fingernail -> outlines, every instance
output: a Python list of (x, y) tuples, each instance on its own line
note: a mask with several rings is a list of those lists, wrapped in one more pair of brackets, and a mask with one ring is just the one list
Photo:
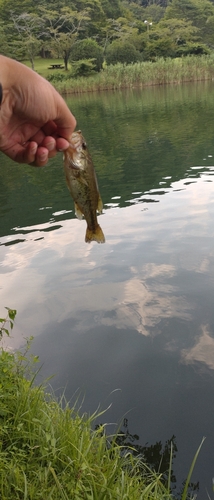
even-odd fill
[(39, 161), (43, 162), (47, 160), (48, 156), (45, 152), (44, 154), (39, 155)]
[(49, 151), (53, 151), (55, 147), (55, 144), (51, 142), (51, 143), (46, 144), (46, 146), (48, 150)]

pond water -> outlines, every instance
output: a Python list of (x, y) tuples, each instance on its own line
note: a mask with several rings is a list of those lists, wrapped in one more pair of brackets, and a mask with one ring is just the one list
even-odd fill
[(125, 417), (130, 434), (138, 434), (141, 445), (167, 441), (175, 436), (178, 451), (173, 470), (179, 483), (186, 477), (193, 457), (202, 437), (206, 436), (192, 479), (201, 483), (198, 498), (205, 498), (207, 489), (211, 496), (214, 453), (214, 212), (214, 117), (213, 83), (208, 83), (118, 92), (72, 96), (68, 102), (88, 143), (95, 164), (105, 212), (98, 218), (106, 237), (105, 245), (84, 243), (86, 223), (75, 218), (72, 200), (65, 184), (61, 154), (42, 169), (16, 165), (1, 154), (0, 185), (0, 314), (4, 315), (4, 305), (17, 309), (16, 327), (9, 343), (13, 348), (22, 345), (26, 336), (34, 335), (32, 351), (40, 356), (42, 378), (54, 375), (50, 383), (58, 395), (64, 391), (67, 399), (74, 401), (80, 395), (81, 411), (93, 412), (111, 405), (100, 421), (122, 423)]

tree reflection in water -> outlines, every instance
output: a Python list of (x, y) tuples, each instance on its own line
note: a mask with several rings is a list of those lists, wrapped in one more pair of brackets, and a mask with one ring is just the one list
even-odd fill
[[(142, 464), (138, 466), (141, 471), (142, 475), (145, 475), (145, 465), (149, 467), (153, 471), (162, 475), (161, 479), (166, 488), (168, 484), (168, 475), (171, 466), (171, 490), (173, 497), (178, 500), (182, 498), (186, 477), (183, 481), (181, 487), (178, 486), (175, 474), (173, 470), (173, 462), (176, 457), (177, 451), (178, 451), (176, 443), (176, 436), (174, 435), (163, 444), (160, 440), (152, 445), (145, 444), (144, 446), (138, 443), (140, 437), (136, 434), (130, 434), (128, 426), (128, 419), (124, 417), (123, 424), (117, 434), (115, 441), (118, 445), (122, 447), (122, 453), (125, 454), (128, 452), (141, 460)], [(193, 499), (197, 496), (193, 494), (199, 491), (199, 481), (195, 482), (191, 482), (189, 485), (187, 498)], [(102, 424), (98, 424), (95, 429), (102, 427)]]

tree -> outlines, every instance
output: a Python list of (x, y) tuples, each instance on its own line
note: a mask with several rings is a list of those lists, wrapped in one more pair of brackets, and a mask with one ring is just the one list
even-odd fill
[(170, 37), (176, 45), (183, 45), (188, 42), (196, 41), (198, 39), (199, 35), (199, 30), (195, 25), (194, 27), (191, 21), (187, 21), (183, 19), (164, 19), (160, 21), (158, 25), (158, 29), (162, 30), (166, 29), (167, 30)]
[(42, 19), (38, 15), (34, 14), (29, 14), (25, 12), (22, 14), (16, 16), (12, 11), (10, 17), (14, 27), (17, 32), (18, 38), (15, 43), (12, 43), (13, 47), (13, 51), (15, 48), (16, 56), (28, 56), (31, 63), (32, 69), (34, 69), (34, 58), (38, 53), (41, 46), (41, 41), (40, 39), (42, 34), (44, 23)]
[(101, 4), (101, 5), (106, 16), (108, 18), (116, 19), (117, 18), (122, 14), (122, 11), (119, 0), (100, 0)]
[(64, 62), (66, 71), (68, 68), (68, 63), (70, 54), (73, 46), (76, 42), (78, 38), (80, 32), (84, 31), (86, 23), (90, 20), (89, 14), (87, 8), (79, 12), (71, 9), (70, 7), (64, 7), (57, 11), (52, 11), (52, 12), (47, 9), (41, 8), (41, 11), (46, 22), (48, 36), (49, 36), (47, 44), (54, 54), (57, 54), (58, 57), (62, 55)]
[(102, 31), (102, 28), (105, 24), (106, 20), (106, 16), (103, 10), (100, 0), (87, 0), (85, 3), (85, 7), (87, 10), (89, 18), (86, 26), (85, 27), (84, 38), (90, 38), (94, 37), (96, 40), (100, 39)]
[(78, 41), (72, 48), (70, 54), (70, 61), (89, 60), (93, 59), (94, 61), (94, 69), (99, 72), (102, 68), (103, 58), (103, 51), (102, 49), (96, 41), (92, 39), (85, 39)]
[(142, 54), (144, 60), (154, 60), (158, 58), (159, 57), (175, 57), (175, 48), (173, 43), (169, 36), (168, 36), (163, 32), (159, 38), (155, 39), (150, 38), (147, 42), (146, 46)]
[(4, 23), (1, 20), (0, 23), (0, 31), (1, 49), (1, 54), (5, 55), (9, 55), (10, 53), (10, 47), (9, 47), (7, 35), (5, 29)]
[(149, 6), (145, 9), (144, 18), (145, 19), (151, 19), (152, 21), (153, 22), (158, 23), (164, 16), (165, 12), (165, 8), (163, 6), (154, 3), (154, 4), (147, 5)]
[(146, 46), (143, 51), (143, 55), (144, 59), (150, 59), (152, 60), (158, 57), (176, 57), (193, 53), (205, 53), (205, 47), (204, 49), (200, 43), (198, 46), (198, 36), (199, 30), (197, 27), (193, 26), (191, 21), (173, 18), (171, 19), (162, 19), (156, 26), (152, 25), (152, 28), (149, 33), (149, 38), (144, 35), (144, 39), (146, 42)]
[(208, 0), (173, 0), (168, 6), (165, 13), (165, 18), (168, 19), (174, 18), (189, 21), (196, 27), (200, 30), (200, 35), (202, 42), (214, 47), (214, 5)]
[(170, 0), (133, 0), (138, 2), (145, 7), (155, 4), (156, 5), (160, 5), (162, 7), (166, 7), (168, 5), (169, 1)]
[(138, 29), (136, 25), (135, 27), (135, 23), (132, 15), (130, 12), (131, 16), (131, 19), (127, 19), (126, 17), (121, 17), (115, 20), (116, 19), (108, 19), (102, 31), (103, 33), (103, 46), (104, 54), (105, 54), (107, 46), (108, 46), (109, 42), (115, 39), (119, 39), (122, 41), (129, 40), (131, 36), (132, 37), (136, 36), (138, 33)]
[(135, 27), (135, 22), (132, 16), (128, 20), (127, 17), (120, 17), (115, 20), (113, 20), (112, 25), (113, 30), (112, 34), (113, 38), (117, 38), (123, 41), (128, 40), (130, 36), (131, 36), (138, 33), (138, 29), (139, 28)]
[(127, 41), (115, 40), (107, 47), (106, 54), (106, 60), (107, 64), (115, 64), (119, 62), (124, 64), (128, 64), (136, 62), (140, 60), (141, 60), (141, 56), (140, 52), (136, 49), (134, 45)]
[(0, 16), (2, 20), (3, 20), (5, 24), (10, 23), (11, 13), (12, 11), (15, 16), (18, 16), (24, 13), (22, 12), (28, 12), (28, 13), (32, 11), (32, 0), (3, 0), (1, 1), (0, 10)]

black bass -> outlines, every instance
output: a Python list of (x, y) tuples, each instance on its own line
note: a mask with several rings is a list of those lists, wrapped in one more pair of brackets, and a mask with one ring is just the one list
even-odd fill
[(81, 131), (76, 131), (71, 135), (69, 148), (64, 153), (64, 167), (67, 185), (70, 192), (74, 200), (76, 217), (80, 219), (84, 216), (87, 223), (87, 227), (85, 239), (86, 242), (96, 241), (99, 243), (105, 243), (105, 238), (103, 232), (97, 221), (97, 212), (102, 213), (103, 204), (99, 193), (97, 181), (93, 163), (86, 144), (85, 140), (82, 135)]

